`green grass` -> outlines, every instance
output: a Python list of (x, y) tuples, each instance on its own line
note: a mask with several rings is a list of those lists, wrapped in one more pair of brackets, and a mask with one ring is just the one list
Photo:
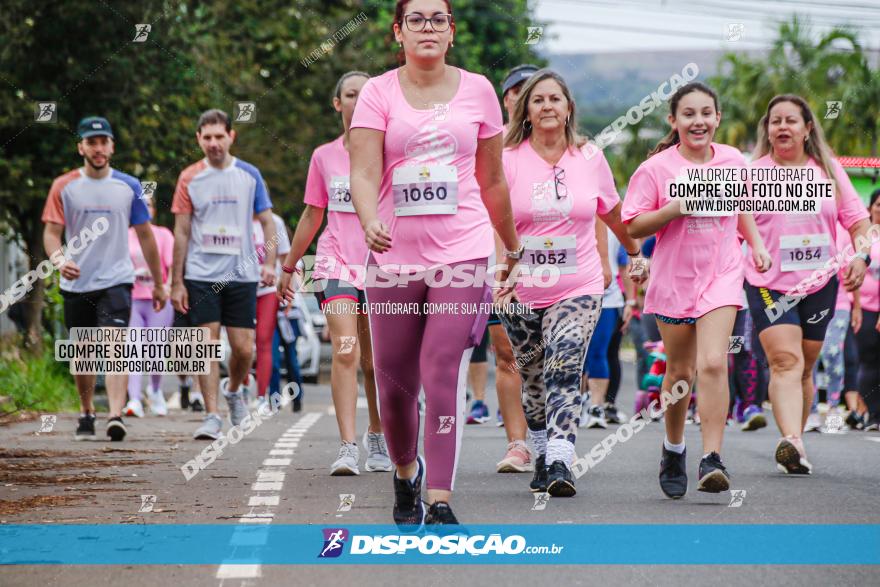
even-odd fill
[(47, 343), (45, 352), (40, 356), (35, 356), (19, 350), (20, 347), (0, 343), (0, 397), (5, 398), (0, 404), (0, 413), (8, 413), (20, 411), (38, 411), (42, 412), (77, 411), (79, 404), (78, 394), (68, 369), (68, 363), (55, 362), (51, 345)]

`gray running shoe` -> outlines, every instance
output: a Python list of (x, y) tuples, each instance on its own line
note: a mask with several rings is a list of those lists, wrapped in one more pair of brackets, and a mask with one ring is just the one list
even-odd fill
[(234, 393), (229, 393), (226, 386), (222, 384), (221, 389), (226, 400), (229, 410), (229, 417), (233, 426), (239, 425), (245, 418), (248, 414), (247, 406), (245, 402), (245, 398), (241, 389)]
[(359, 475), (359, 470), (358, 466), (359, 458), (359, 451), (357, 445), (353, 443), (343, 443), (339, 449), (336, 461), (332, 464), (330, 474), (333, 476), (340, 476)]
[(207, 414), (204, 419), (202, 425), (197, 429), (193, 435), (193, 439), (199, 439), (216, 440), (222, 435), (222, 420), (218, 414)]
[(362, 442), (368, 451), (368, 455), (365, 465), (365, 469), (369, 472), (389, 472), (393, 470), (393, 465), (388, 452), (384, 434), (380, 433), (374, 433), (367, 431), (364, 435)]

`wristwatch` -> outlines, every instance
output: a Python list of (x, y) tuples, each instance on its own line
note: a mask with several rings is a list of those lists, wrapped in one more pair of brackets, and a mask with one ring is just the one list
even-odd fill
[(863, 253), (858, 253), (854, 256), (861, 259), (865, 262), (866, 266), (866, 267), (871, 265), (871, 258), (868, 252), (861, 252)]
[(519, 260), (522, 258), (524, 250), (524, 244), (521, 243), (519, 247), (514, 251), (509, 251), (505, 249), (503, 254), (507, 257), (515, 260)]

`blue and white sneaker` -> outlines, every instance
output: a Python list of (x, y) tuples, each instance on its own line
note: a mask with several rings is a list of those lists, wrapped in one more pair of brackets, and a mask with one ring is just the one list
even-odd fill
[(488, 408), (484, 402), (480, 400), (474, 400), (469, 414), (467, 420), (467, 424), (481, 424), (489, 421), (490, 417)]
[(743, 413), (743, 423), (741, 427), (741, 431), (754, 431), (763, 428), (767, 426), (766, 418), (760, 406), (756, 405), (751, 405), (747, 407)]

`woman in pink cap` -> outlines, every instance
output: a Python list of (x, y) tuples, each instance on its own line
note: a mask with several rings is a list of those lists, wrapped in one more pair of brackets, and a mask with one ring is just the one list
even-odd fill
[[(684, 216), (678, 200), (670, 197), (668, 184), (685, 177), (688, 168), (731, 167), (745, 168), (746, 162), (738, 149), (712, 141), (721, 118), (717, 96), (713, 90), (698, 81), (681, 86), (671, 97), (668, 120), (672, 128), (632, 176), (624, 202), (622, 216), (632, 237), (641, 238), (657, 233), (657, 241), (653, 256), (653, 276), (646, 295), (644, 311), (655, 315), (667, 354), (667, 369), (661, 389), (668, 394), (675, 382), (683, 381), (690, 386), (699, 373), (698, 403), (704, 454), (699, 465), (698, 490), (713, 493), (729, 490), (730, 477), (720, 457), (729, 404), (729, 392), (727, 352), (737, 310), (742, 307), (743, 259), (737, 229), (754, 248), (752, 259), (757, 271), (766, 271), (771, 262), (750, 215), (702, 217)], [(674, 499), (683, 497), (687, 490), (686, 457), (684, 432), (689, 394), (666, 406), (665, 420), (666, 436), (663, 443), (659, 480), (663, 493)]]

